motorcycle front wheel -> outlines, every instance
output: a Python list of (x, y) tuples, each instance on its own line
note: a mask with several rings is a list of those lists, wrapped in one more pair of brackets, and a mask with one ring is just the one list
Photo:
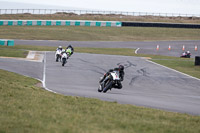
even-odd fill
[(102, 87), (103, 86), (99, 85), (98, 92), (102, 92)]
[(112, 81), (108, 81), (108, 82), (105, 86), (103, 90), (104, 94), (105, 93), (112, 87)]

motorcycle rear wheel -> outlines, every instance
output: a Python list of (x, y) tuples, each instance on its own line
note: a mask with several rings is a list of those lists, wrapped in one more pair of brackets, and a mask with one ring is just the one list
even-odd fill
[(64, 59), (66, 58), (62, 59), (62, 65), (63, 67), (66, 63), (66, 59)]
[(56, 55), (56, 62), (58, 62), (59, 56), (60, 55)]

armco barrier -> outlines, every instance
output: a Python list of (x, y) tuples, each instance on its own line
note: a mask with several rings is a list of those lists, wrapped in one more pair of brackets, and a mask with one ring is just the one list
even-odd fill
[(14, 45), (14, 40), (12, 40), (0, 39), (0, 45), (15, 46)]
[(14, 46), (14, 40), (7, 40), (7, 46)]
[(6, 40), (0, 40), (0, 45), (5, 45), (6, 44)]
[(200, 24), (184, 24), (174, 23), (176, 24), (170, 23), (158, 23), (144, 22), (122, 22), (122, 26), (126, 26), (139, 27), (159, 27), (174, 28), (198, 28), (198, 29), (200, 28)]
[(60, 25), (65, 26), (95, 26), (99, 27), (103, 26), (108, 27), (120, 27), (122, 26), (122, 22), (116, 21), (96, 21), (80, 20), (0, 20), (0, 26), (6, 26), (4, 25), (11, 26), (16, 26), (14, 25), (21, 26), (34, 26), (32, 25), (41, 26), (62, 26)]

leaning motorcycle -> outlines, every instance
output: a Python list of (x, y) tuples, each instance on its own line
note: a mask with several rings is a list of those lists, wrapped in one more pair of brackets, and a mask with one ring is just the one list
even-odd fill
[(68, 54), (68, 59), (70, 57), (72, 52), (71, 48), (67, 48), (69, 49), (66, 49), (66, 53)]
[(100, 84), (98, 90), (98, 92), (102, 92), (106, 93), (109, 89), (111, 90), (113, 85), (118, 84), (118, 82), (120, 82), (119, 72), (117, 71), (112, 71), (114, 72), (110, 72), (106, 77)]
[(61, 62), (61, 52), (62, 52), (59, 48), (57, 51), (56, 49), (55, 58), (57, 63), (59, 59)]

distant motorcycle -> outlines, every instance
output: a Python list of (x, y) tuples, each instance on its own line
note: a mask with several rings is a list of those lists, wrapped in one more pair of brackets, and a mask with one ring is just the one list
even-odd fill
[(111, 72), (110, 72), (108, 76), (104, 79), (105, 80), (101, 82), (98, 89), (98, 92), (102, 92), (102, 90), (105, 94), (109, 89), (111, 90), (113, 85), (118, 84), (116, 83), (120, 82), (119, 72), (117, 71), (113, 71)]
[(56, 49), (55, 57), (57, 63), (60, 59), (61, 62), (61, 52), (63, 52), (59, 49), (57, 51)]
[(184, 58), (190, 58), (191, 57), (191, 53), (187, 52), (185, 52), (179, 57)]
[(61, 62), (63, 67), (67, 62), (67, 60), (69, 55), (68, 55), (65, 51), (62, 55)]
[(68, 58), (67, 59), (71, 56), (72, 51), (71, 48), (67, 48), (69, 49), (66, 49), (66, 53), (68, 54)]

